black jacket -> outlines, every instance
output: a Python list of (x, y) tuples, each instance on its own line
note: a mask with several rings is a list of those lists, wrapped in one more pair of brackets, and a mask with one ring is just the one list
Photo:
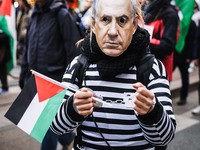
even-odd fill
[(35, 70), (52, 78), (56, 80), (61, 81), (62, 77), (67, 66), (75, 56), (76, 56), (80, 53), (78, 49), (75, 44), (80, 38), (80, 34), (77, 28), (76, 24), (73, 19), (66, 7), (64, 3), (53, 0), (47, 0), (45, 4), (41, 8), (36, 5), (33, 9), (33, 12), (29, 20), (26, 38), (26, 43), (24, 52), (21, 72), (20, 79), (22, 82), (27, 79), (30, 75), (30, 69)]
[(200, 59), (200, 19), (199, 21), (199, 25), (198, 23), (197, 29), (195, 34), (195, 38), (194, 41), (195, 39), (194, 44), (194, 48), (193, 59), (198, 59), (196, 58)]
[(5, 33), (0, 30), (0, 63), (6, 63), (10, 61), (11, 60), (11, 56), (10, 41), (9, 36)]
[(192, 60), (193, 58), (194, 49), (195, 47), (194, 43), (196, 36), (195, 38), (196, 31), (197, 33), (197, 28), (195, 23), (192, 19), (190, 25), (185, 41), (185, 44), (183, 49), (181, 53), (181, 54), (176, 51), (175, 50), (175, 55), (181, 55), (181, 58), (184, 59), (188, 59)]
[(151, 52), (155, 55), (155, 57), (161, 60), (164, 60), (167, 56), (171, 55), (174, 50), (175, 50), (175, 46), (177, 41), (177, 35), (179, 20), (177, 11), (175, 7), (171, 5), (170, 4), (170, 0), (157, 0), (151, 2), (146, 6), (145, 11), (145, 18), (144, 16), (145, 23), (154, 26), (154, 30), (152, 39), (150, 43), (150, 48)]

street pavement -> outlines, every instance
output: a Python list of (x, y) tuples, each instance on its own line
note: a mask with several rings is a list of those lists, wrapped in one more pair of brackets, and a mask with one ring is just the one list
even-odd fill
[[(175, 137), (171, 143), (168, 146), (167, 150), (200, 150), (200, 146), (199, 142), (200, 136), (200, 116), (193, 116), (191, 113), (192, 109), (198, 105), (198, 90), (197, 92), (198, 85), (197, 83), (199, 79), (198, 76), (198, 70), (196, 69), (190, 73), (190, 91), (187, 99), (188, 103), (183, 106), (179, 106), (176, 104), (179, 100), (179, 95), (181, 84), (180, 75), (178, 70), (176, 69), (173, 75), (173, 81), (170, 83), (172, 95), (173, 109), (176, 117), (177, 125), (177, 132)], [(4, 95), (0, 95), (0, 150), (40, 150), (40, 143), (15, 126), (14, 124), (4, 117), (5, 114), (21, 90), (18, 85), (18, 82), (20, 69), (19, 65), (10, 72), (15, 77), (8, 76), (9, 88), (9, 93)], [(61, 150), (62, 148), (59, 143), (57, 150)]]

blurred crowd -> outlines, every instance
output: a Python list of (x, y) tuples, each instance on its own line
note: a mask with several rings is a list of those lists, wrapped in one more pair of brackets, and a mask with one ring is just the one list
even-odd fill
[[(17, 40), (16, 53), (17, 65), (21, 65), (21, 70), (19, 82), (19, 86), (23, 88), (27, 80), (30, 76), (30, 69), (33, 69), (50, 77), (61, 82), (62, 76), (67, 66), (74, 57), (80, 54), (80, 49), (75, 44), (80, 40), (89, 32), (92, 18), (92, 0), (16, 0), (12, 2), (16, 11), (16, 26)], [(185, 44), (182, 50), (178, 52), (176, 45), (178, 41), (180, 32), (180, 25), (181, 19), (180, 10), (173, 0), (140, 0), (141, 7), (143, 11), (144, 22), (140, 22), (140, 26), (148, 30), (151, 36), (150, 45), (151, 52), (163, 63), (166, 69), (169, 81), (172, 82), (172, 74), (176, 67), (178, 67), (180, 71), (182, 83), (182, 87), (180, 93), (180, 101), (176, 104), (181, 106), (187, 104), (187, 100), (189, 85), (189, 72), (191, 69), (193, 63), (195, 67), (199, 67), (200, 55), (200, 0), (196, 0), (192, 14), (191, 20), (185, 40)], [(0, 26), (0, 70), (1, 88), (0, 95), (9, 92), (7, 77), (8, 72), (6, 65), (12, 58), (9, 42), (9, 37)], [(49, 147), (56, 149), (58, 140), (63, 145), (63, 149), (68, 149), (70, 143), (75, 135), (72, 133), (61, 136), (57, 136), (49, 130), (46, 135), (41, 147), (42, 150), (49, 149)], [(199, 87), (199, 105), (191, 112), (195, 115), (200, 115), (200, 85)]]

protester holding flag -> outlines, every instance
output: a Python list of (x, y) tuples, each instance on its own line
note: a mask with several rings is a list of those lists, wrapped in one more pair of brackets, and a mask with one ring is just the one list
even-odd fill
[(15, 20), (15, 12), (14, 8), (12, 4), (12, 0), (1, 0), (0, 3), (0, 23), (1, 37), (1, 41), (0, 45), (1, 49), (0, 57), (3, 57), (0, 63), (1, 63), (0, 68), (0, 76), (2, 83), (2, 90), (0, 93), (3, 94), (8, 92), (7, 74), (11, 71), (15, 64), (15, 59), (16, 53), (15, 55), (16, 49), (15, 51), (16, 45), (16, 39)]
[(12, 0), (0, 0), (2, 1), (0, 5), (0, 28), (3, 32), (9, 36), (10, 44), (10, 48), (11, 58), (9, 62), (7, 62), (7, 75), (12, 70), (16, 63), (16, 36), (15, 19), (15, 8), (13, 7)]
[[(186, 38), (185, 37), (184, 45), (183, 49), (181, 51), (176, 49), (174, 53), (174, 70), (178, 65), (178, 69), (179, 67), (182, 83), (182, 85), (180, 93), (180, 101), (177, 102), (178, 105), (185, 105), (187, 102), (188, 91), (189, 85), (189, 73), (188, 71), (189, 65), (194, 58), (196, 57), (194, 53), (196, 53), (195, 46), (197, 28), (197, 24), (195, 24), (195, 19), (193, 19), (195, 15), (195, 13), (198, 7), (197, 3), (195, 2), (194, 8), (193, 10), (191, 9), (194, 13), (194, 14), (191, 21), (189, 19), (188, 22), (190, 23)], [(190, 11), (189, 13), (191, 13)]]
[(174, 71), (177, 66), (179, 68), (181, 77), (182, 85), (180, 92), (180, 100), (176, 103), (179, 105), (184, 105), (187, 103), (187, 99), (189, 87), (189, 74), (188, 70), (190, 62), (193, 60), (194, 48), (194, 42), (196, 37), (195, 36), (197, 29), (196, 25), (194, 21), (191, 21), (189, 30), (185, 40), (185, 45), (183, 49), (180, 54), (178, 51), (175, 51), (174, 54), (174, 60), (173, 69)]
[[(71, 60), (80, 53), (78, 48), (75, 47), (76, 42), (81, 38), (76, 25), (66, 6), (65, 0), (36, 0), (33, 10), (28, 22), (27, 31), (25, 42), (25, 48), (23, 54), (23, 58), (21, 68), (20, 79), (19, 84), (22, 89), (32, 74), (30, 71), (32, 69), (41, 73), (60, 82), (65, 71), (66, 67)], [(57, 141), (62, 139), (62, 145), (67, 147), (73, 135), (74, 134), (68, 134), (64, 137), (60, 136), (59, 137), (50, 130), (49, 130), (46, 135), (42, 143), (41, 148), (43, 150), (48, 150), (50, 149), (55, 150), (57, 146)]]
[(176, 52), (177, 50), (180, 54), (183, 49), (185, 44), (185, 39), (187, 35), (189, 28), (192, 16), (194, 12), (194, 10), (195, 0), (174, 0), (176, 5), (179, 9), (180, 26), (180, 33), (177, 44), (176, 45)]
[[(157, 146), (163, 146), (169, 143), (174, 137), (176, 125), (172, 107), (169, 85), (165, 68), (159, 60), (154, 58), (152, 65), (148, 67), (150, 74), (148, 74), (148, 82), (146, 86), (138, 81), (138, 68), (137, 63), (149, 50), (149, 35), (147, 31), (138, 26), (139, 19), (142, 19), (140, 6), (138, 0), (93, 0), (93, 12), (91, 32), (87, 34), (81, 44), (82, 49), (82, 54), (89, 63), (81, 77), (83, 77), (83, 82), (77, 77), (73, 83), (73, 74), (80, 65), (78, 57), (76, 57), (68, 67), (63, 79), (63, 84), (78, 90), (75, 94), (70, 90), (67, 91), (62, 104), (51, 126), (52, 130), (59, 135), (71, 132), (76, 128), (78, 132), (77, 141), (75, 145), (75, 149), (87, 150), (98, 149), (110, 150), (115, 149), (131, 150), (136, 149), (147, 149), (152, 150)], [(128, 107), (122, 101), (131, 95), (136, 95), (129, 98), (133, 100)], [(103, 102), (101, 107), (97, 107), (95, 97), (102, 97)], [(109, 104), (104, 103), (109, 102)]]

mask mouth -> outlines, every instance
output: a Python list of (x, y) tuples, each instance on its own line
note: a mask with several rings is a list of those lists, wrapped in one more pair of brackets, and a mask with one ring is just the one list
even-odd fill
[(105, 44), (112, 46), (117, 46), (122, 45), (118, 42), (114, 42), (108, 41), (110, 42), (105, 42)]

